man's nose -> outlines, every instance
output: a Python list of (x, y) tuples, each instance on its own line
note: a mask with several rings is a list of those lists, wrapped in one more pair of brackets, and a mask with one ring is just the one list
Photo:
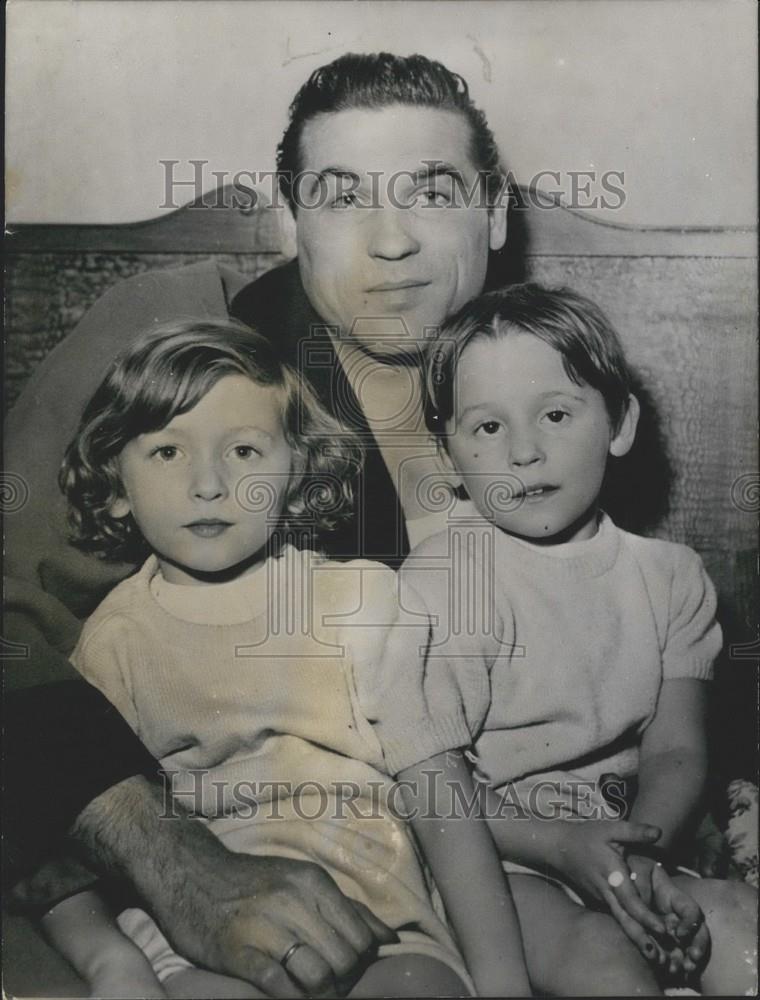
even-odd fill
[(214, 460), (209, 459), (193, 463), (191, 486), (191, 493), (194, 498), (205, 501), (209, 501), (226, 498), (228, 492), (226, 481), (222, 471)]
[(394, 207), (383, 205), (369, 210), (372, 214), (368, 244), (368, 253), (373, 257), (390, 260), (399, 260), (419, 252), (420, 244), (413, 232), (414, 221), (411, 211), (401, 206)]

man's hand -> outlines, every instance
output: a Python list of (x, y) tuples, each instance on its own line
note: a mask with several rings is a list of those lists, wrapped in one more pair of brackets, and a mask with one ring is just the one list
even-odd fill
[[(335, 990), (341, 992), (358, 977), (381, 943), (396, 942), (397, 936), (362, 904), (345, 896), (327, 873), (311, 862), (282, 858), (252, 856), (231, 852), (198, 820), (186, 816), (174, 803), (172, 816), (167, 816), (160, 789), (141, 778), (131, 778), (99, 796), (81, 814), (73, 832), (89, 863), (132, 882), (175, 949), (191, 961), (221, 973), (245, 979), (273, 998), (313, 995)], [(295, 950), (284, 968), (280, 962), (294, 944), (304, 945)]]
[[(262, 857), (229, 853), (222, 863), (215, 864), (212, 878), (199, 879), (191, 876), (171, 908), (156, 898), (152, 903), (157, 920), (180, 953), (219, 972), (247, 980), (271, 996), (315, 995), (349, 988), (375, 954), (379, 944), (397, 941), (397, 936), (360, 903), (345, 896), (327, 873), (314, 863), (284, 858)], [(281, 960), (295, 943), (301, 945), (282, 968)]]

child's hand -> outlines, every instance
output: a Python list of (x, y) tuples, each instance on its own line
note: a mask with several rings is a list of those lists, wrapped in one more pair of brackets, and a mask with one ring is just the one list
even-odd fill
[(664, 955), (650, 935), (663, 938), (668, 932), (663, 918), (651, 909), (637, 891), (635, 881), (624, 857), (624, 845), (653, 843), (660, 837), (660, 830), (652, 825), (616, 820), (596, 820), (574, 821), (562, 821), (563, 827), (559, 834), (559, 870), (581, 893), (605, 905), (631, 940), (648, 960), (664, 962)]
[(709, 954), (710, 937), (702, 911), (690, 895), (675, 884), (663, 866), (654, 862), (651, 858), (634, 855), (627, 858), (638, 891), (644, 902), (664, 919), (666, 934), (659, 942), (667, 964), (669, 973), (673, 975), (681, 971), (690, 976), (703, 967)]
[(655, 933), (665, 933), (664, 923), (652, 914), (631, 880), (631, 873), (625, 859), (625, 848), (629, 845), (640, 844), (651, 845), (659, 838), (661, 831), (652, 825), (619, 820), (563, 820), (558, 842), (559, 854), (559, 870), (584, 894), (608, 905), (613, 897), (628, 912)]

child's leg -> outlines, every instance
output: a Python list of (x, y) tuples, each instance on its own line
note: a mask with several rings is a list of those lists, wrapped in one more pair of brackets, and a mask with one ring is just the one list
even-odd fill
[(221, 998), (232, 1000), (239, 998), (263, 998), (268, 996), (245, 981), (197, 968), (186, 968), (178, 971), (164, 980), (163, 986), (168, 997), (183, 1000), (215, 1000)]
[(746, 883), (676, 876), (673, 880), (676, 885), (694, 899), (703, 911), (711, 939), (710, 957), (701, 979), (702, 990), (707, 995), (752, 996), (757, 995), (757, 916), (758, 892)]
[(379, 959), (370, 966), (349, 994), (349, 998), (393, 997), (433, 997), (442, 996), (455, 997), (470, 996), (470, 992), (458, 975), (446, 964), (429, 956), (414, 954), (401, 954)]
[(587, 909), (574, 902), (558, 887), (534, 875), (509, 874), (509, 882), (521, 927), (528, 971), (535, 992), (561, 996), (662, 995), (654, 971), (628, 938), (612, 916)]
[[(369, 967), (348, 995), (352, 998), (379, 997), (468, 996), (469, 992), (456, 973), (445, 964), (427, 956), (408, 954), (380, 959)], [(163, 985), (168, 996), (182, 1000), (212, 1000), (232, 998), (266, 998), (266, 994), (244, 981), (194, 968), (181, 970), (165, 980)]]

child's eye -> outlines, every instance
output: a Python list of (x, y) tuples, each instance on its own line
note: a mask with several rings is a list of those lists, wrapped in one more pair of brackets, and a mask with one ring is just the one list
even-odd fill
[(559, 424), (566, 420), (569, 416), (569, 412), (559, 409), (553, 409), (545, 414), (547, 420), (553, 424)]
[(234, 456), (242, 460), (246, 460), (260, 454), (253, 446), (247, 445), (236, 445), (232, 450)]
[(497, 434), (501, 428), (500, 422), (493, 420), (482, 422), (476, 429), (474, 433), (489, 436)]
[(163, 446), (156, 447), (151, 453), (151, 456), (156, 456), (164, 461), (170, 461), (176, 458), (178, 454), (178, 447), (171, 445), (167, 445)]

